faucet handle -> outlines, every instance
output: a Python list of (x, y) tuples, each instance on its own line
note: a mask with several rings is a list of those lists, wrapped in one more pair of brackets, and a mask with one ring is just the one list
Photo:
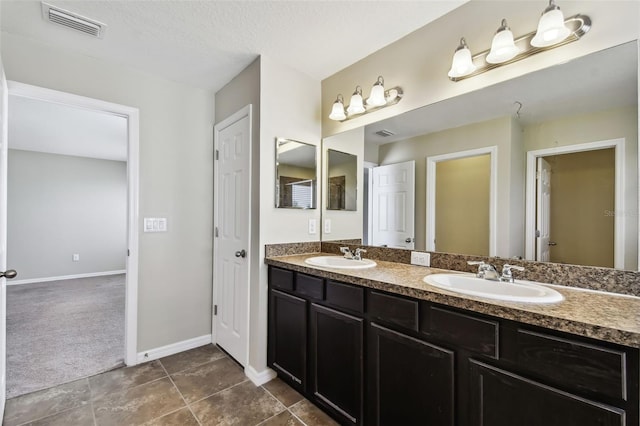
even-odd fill
[(356, 260), (362, 260), (362, 253), (366, 253), (368, 251), (362, 248), (356, 248), (354, 256), (355, 261)]
[(485, 265), (485, 262), (483, 261), (467, 261), (467, 264), (470, 265), (477, 265), (482, 266), (480, 265)]
[(341, 247), (339, 248), (341, 253), (346, 254), (346, 253), (350, 253), (351, 252), (349, 247), (347, 246), (343, 247)]
[(502, 270), (502, 276), (500, 277), (500, 281), (513, 283), (514, 281), (512, 270), (523, 271), (525, 271), (525, 268), (521, 266), (506, 264), (504, 264)]

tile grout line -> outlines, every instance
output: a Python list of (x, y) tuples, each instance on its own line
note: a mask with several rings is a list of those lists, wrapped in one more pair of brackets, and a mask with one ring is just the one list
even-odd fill
[[(292, 413), (286, 405), (272, 393), (263, 385), (262, 384), (261, 388), (267, 393), (279, 402), (281, 403), (281, 405), (285, 407), (285, 409), (259, 423), (258, 426), (274, 417), (275, 417), (281, 414), (286, 411), (301, 422), (304, 426), (307, 426), (305, 422), (304, 422)], [(292, 404), (292, 406), (294, 405), (296, 404)]]
[[(200, 426), (202, 426), (202, 424), (199, 419), (195, 414), (192, 409), (190, 405), (186, 400), (184, 396), (173, 380), (171, 376), (168, 372), (165, 367), (160, 360), (158, 360), (162, 368), (165, 372), (170, 381), (178, 393), (185, 404), (186, 408), (189, 410), (193, 417)], [(168, 413), (166, 415), (170, 414), (172, 413)]]
[(292, 407), (301, 403), (307, 399), (305, 398), (304, 398), (299, 401), (293, 404), (289, 407), (287, 407), (287, 410), (291, 413), (293, 417), (299, 420), (303, 425), (307, 426), (306, 422), (305, 422), (290, 409)]

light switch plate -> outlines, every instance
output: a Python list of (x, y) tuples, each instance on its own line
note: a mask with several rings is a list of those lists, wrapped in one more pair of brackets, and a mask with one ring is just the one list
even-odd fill
[(411, 264), (416, 265), (429, 267), (430, 265), (430, 253), (428, 253), (412, 251), (411, 254)]
[(331, 232), (331, 219), (325, 219), (324, 224), (324, 233), (326, 234), (330, 234)]
[(143, 228), (144, 232), (167, 232), (167, 218), (144, 218), (144, 223)]

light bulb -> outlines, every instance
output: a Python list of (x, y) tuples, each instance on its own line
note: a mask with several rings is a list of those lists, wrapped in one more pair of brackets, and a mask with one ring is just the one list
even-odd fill
[(357, 86), (351, 98), (350, 103), (347, 109), (347, 113), (350, 115), (354, 115), (359, 114), (365, 112), (365, 108), (363, 104), (362, 91), (361, 87)]
[(565, 25), (563, 14), (559, 7), (555, 4), (554, 0), (550, 0), (549, 5), (545, 10), (539, 21), (537, 30), (535, 35), (531, 41), (531, 45), (535, 47), (547, 47), (561, 42), (567, 38), (571, 32)]
[(377, 80), (374, 84), (371, 91), (369, 98), (367, 100), (367, 105), (375, 107), (382, 106), (386, 104), (386, 100), (384, 92), (384, 80), (382, 76), (379, 76)]

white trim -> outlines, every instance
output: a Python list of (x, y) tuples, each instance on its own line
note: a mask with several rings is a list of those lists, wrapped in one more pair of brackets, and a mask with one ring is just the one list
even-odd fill
[(496, 256), (497, 242), (497, 178), (498, 146), (490, 146), (481, 148), (439, 155), (426, 157), (427, 167), (426, 180), (426, 213), (427, 217), (426, 242), (426, 251), (435, 251), (435, 219), (436, 163), (448, 160), (473, 157), (488, 154), (490, 155), (490, 189), (489, 212), (489, 256)]
[(88, 278), (102, 276), (116, 275), (121, 274), (125, 274), (127, 270), (117, 270), (113, 271), (110, 271), (78, 274), (61, 276), (49, 277), (35, 278), (31, 279), (15, 280), (7, 281), (7, 285), (19, 285), (35, 283), (74, 279), (81, 278)]
[[(252, 171), (253, 163), (251, 154), (253, 151), (253, 142), (252, 104), (248, 104), (230, 116), (218, 123), (214, 125), (213, 139), (214, 149), (214, 197), (213, 212), (214, 216), (213, 220), (214, 230), (218, 225), (219, 191), (215, 190), (215, 182), (218, 182), (218, 169), (215, 157), (215, 152), (219, 149), (218, 140), (218, 133), (223, 129), (248, 116), (249, 126), (249, 164), (247, 181), (249, 187), (246, 196), (250, 198), (248, 204), (250, 211), (253, 211), (251, 195), (252, 187)], [(251, 222), (251, 215), (248, 216), (247, 233), (248, 237), (246, 262), (247, 268), (247, 300), (246, 325), (247, 323), (246, 338), (246, 352), (241, 359), (235, 360), (245, 367), (249, 365), (250, 339), (250, 301), (251, 293), (250, 289), (251, 277), (251, 268), (252, 250), (250, 249), (252, 244), (251, 237), (252, 233)], [(213, 265), (212, 284), (212, 307), (217, 304), (216, 286), (216, 258), (218, 251), (218, 239), (213, 237), (213, 257), (212, 261)], [(216, 329), (216, 317), (213, 313), (212, 308), (212, 342), (217, 344)]]
[(127, 234), (128, 251), (127, 266), (125, 307), (124, 354), (125, 365), (135, 365), (137, 361), (137, 356), (138, 272), (138, 254), (139, 244), (138, 240), (139, 196), (139, 109), (132, 107), (68, 93), (12, 81), (8, 81), (9, 94), (39, 100), (73, 106), (73, 107), (99, 111), (127, 118), (128, 126), (128, 147), (127, 170), (128, 195)]
[(244, 369), (245, 375), (252, 381), (255, 386), (260, 386), (268, 382), (277, 377), (277, 373), (273, 369), (267, 368), (259, 373), (256, 369), (249, 365)]
[(536, 202), (536, 162), (538, 157), (543, 157), (552, 155), (565, 154), (611, 148), (615, 148), (615, 211), (621, 213), (614, 216), (614, 268), (619, 269), (624, 269), (625, 255), (625, 234), (626, 220), (624, 195), (625, 191), (625, 184), (624, 180), (625, 172), (624, 156), (625, 148), (625, 138), (615, 139), (563, 146), (551, 148), (529, 151), (527, 153), (525, 192), (526, 201), (525, 206), (525, 260), (535, 260)]
[(137, 353), (136, 359), (136, 363), (143, 363), (149, 361), (154, 360), (192, 349), (212, 343), (211, 334), (207, 334), (160, 347)]

